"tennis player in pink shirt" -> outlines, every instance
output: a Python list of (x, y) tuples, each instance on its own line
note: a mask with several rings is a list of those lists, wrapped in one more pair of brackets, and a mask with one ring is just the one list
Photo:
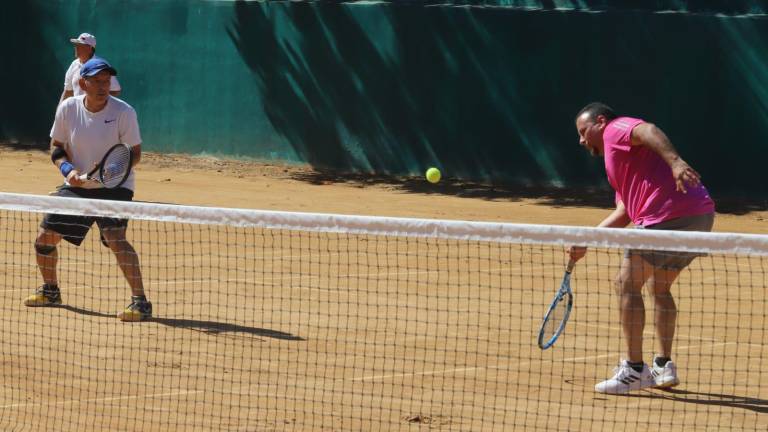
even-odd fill
[[(714, 220), (714, 203), (700, 180), (700, 175), (681, 158), (665, 134), (655, 125), (636, 118), (617, 116), (611, 108), (601, 103), (590, 103), (578, 113), (575, 121), (580, 144), (596, 157), (603, 157), (609, 183), (615, 191), (616, 209), (597, 226), (624, 228), (631, 222), (639, 228), (668, 230), (711, 231)], [(671, 359), (677, 309), (670, 288), (682, 270), (698, 255), (693, 253), (627, 250), (616, 280), (616, 288), (620, 301), (620, 317), (627, 348), (626, 358), (622, 360), (613, 377), (596, 385), (595, 390), (600, 393), (621, 394), (648, 387), (672, 387), (679, 384), (676, 365)], [(655, 304), (655, 325), (660, 351), (654, 358), (650, 367), (643, 361), (643, 331), (645, 323), (645, 310), (641, 289), (647, 282), (653, 293)], [(579, 260), (586, 254), (586, 248), (574, 246), (568, 250), (572, 259)]]

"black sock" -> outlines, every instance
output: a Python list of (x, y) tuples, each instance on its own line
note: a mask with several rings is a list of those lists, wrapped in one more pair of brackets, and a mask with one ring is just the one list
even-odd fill
[(49, 284), (45, 283), (43, 287), (43, 290), (46, 291), (55, 291), (59, 290), (58, 285), (56, 284)]
[(638, 372), (638, 373), (643, 371), (644, 364), (641, 360), (641, 362), (632, 363), (634, 362), (628, 362), (628, 364), (634, 371)]
[(660, 367), (661, 367), (665, 366), (667, 362), (671, 361), (671, 358), (669, 357), (656, 357), (655, 360), (656, 365)]
[(143, 302), (147, 302), (146, 296), (145, 295), (141, 295), (139, 296), (131, 296), (132, 301)]

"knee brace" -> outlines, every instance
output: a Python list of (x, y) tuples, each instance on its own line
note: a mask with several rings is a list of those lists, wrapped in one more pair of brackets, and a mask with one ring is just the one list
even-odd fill
[(56, 250), (56, 246), (54, 245), (41, 244), (35, 243), (35, 248), (36, 252), (40, 255), (47, 256), (51, 254)]

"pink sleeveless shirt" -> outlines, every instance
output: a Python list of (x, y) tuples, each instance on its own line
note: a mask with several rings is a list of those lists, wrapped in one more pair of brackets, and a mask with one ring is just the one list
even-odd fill
[(616, 194), (616, 201), (623, 202), (630, 218), (635, 225), (646, 226), (681, 217), (713, 213), (715, 206), (705, 186), (690, 187), (686, 186), (687, 193), (677, 192), (671, 169), (659, 155), (646, 146), (631, 146), (631, 131), (644, 120), (627, 117), (619, 117), (610, 122), (603, 132), (605, 166), (608, 179)]

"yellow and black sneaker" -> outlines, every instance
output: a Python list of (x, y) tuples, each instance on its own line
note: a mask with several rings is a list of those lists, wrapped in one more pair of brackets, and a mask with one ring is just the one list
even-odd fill
[(24, 301), (25, 306), (32, 307), (37, 307), (56, 306), (62, 304), (61, 294), (59, 289), (56, 285), (52, 287), (46, 284), (45, 284), (36, 290), (34, 294), (26, 298)]
[(133, 322), (145, 320), (152, 316), (152, 306), (151, 302), (147, 301), (145, 296), (131, 296), (132, 302), (121, 312), (116, 316), (122, 321)]

